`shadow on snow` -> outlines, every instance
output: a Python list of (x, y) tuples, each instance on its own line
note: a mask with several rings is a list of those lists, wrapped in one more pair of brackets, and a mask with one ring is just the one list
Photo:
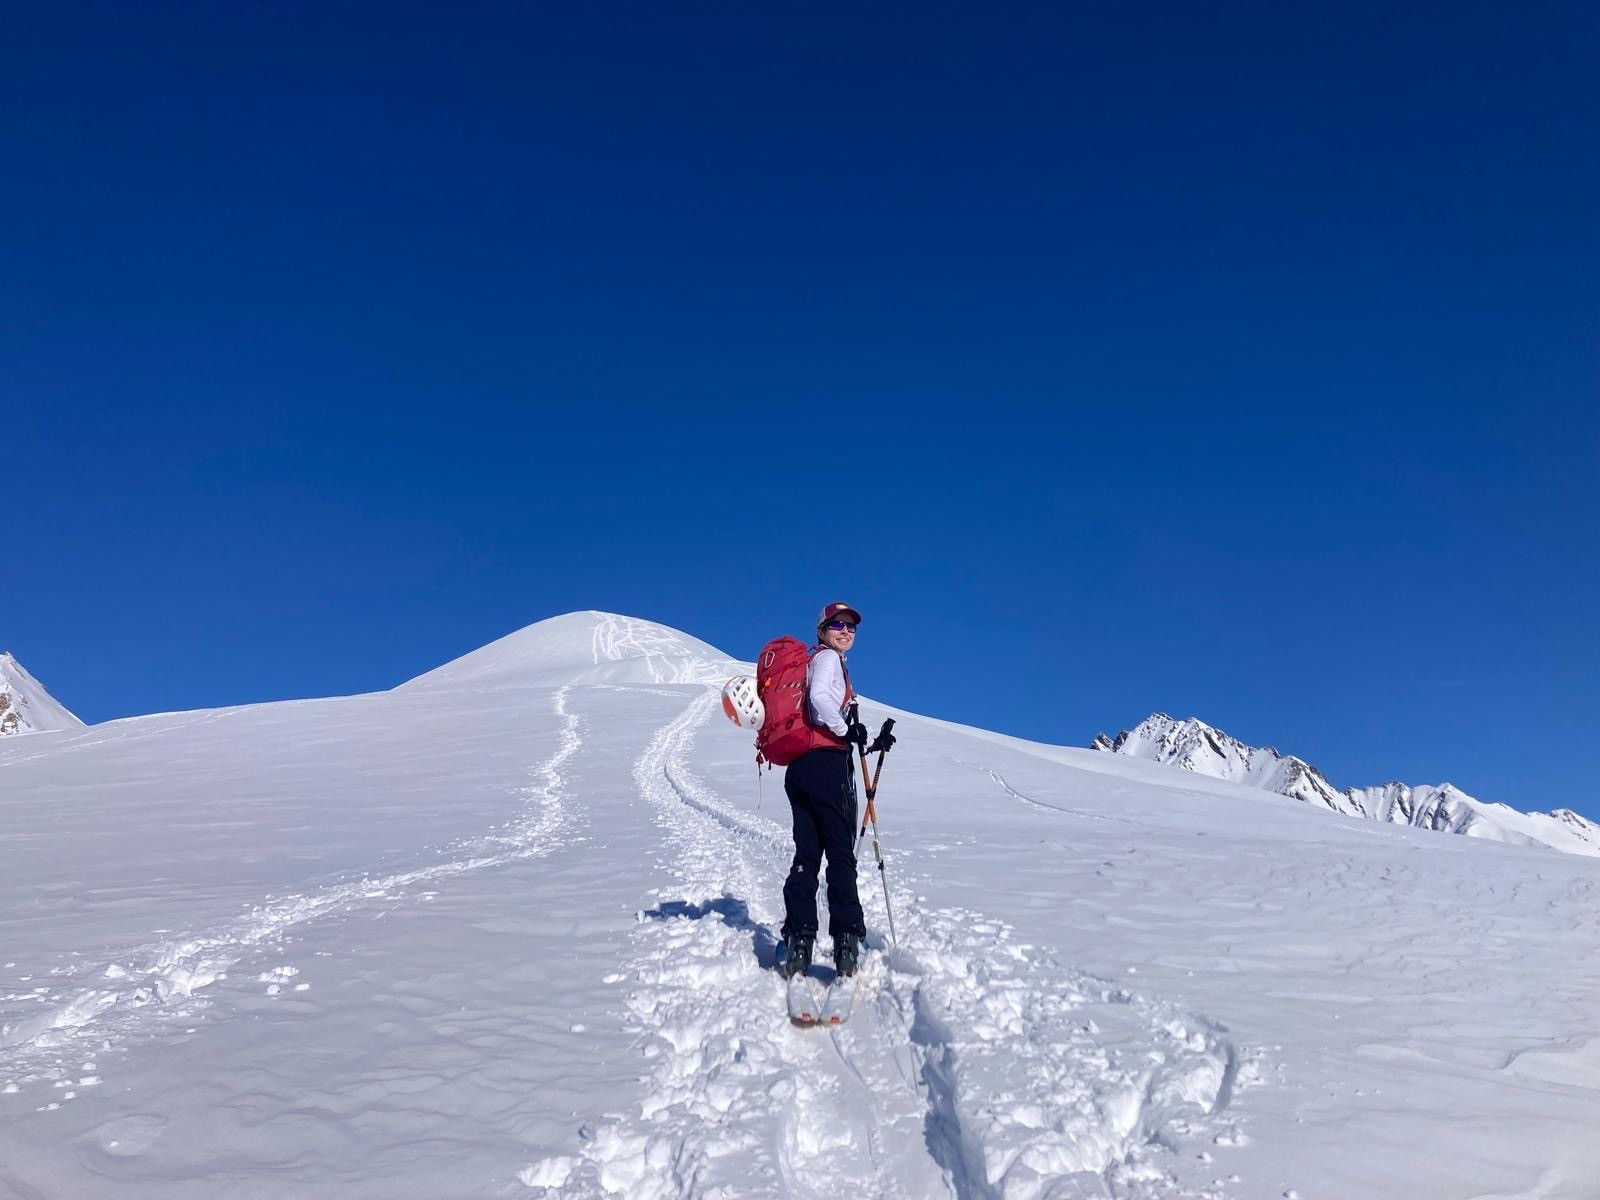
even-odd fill
[(731, 895), (725, 895), (696, 904), (685, 900), (662, 901), (655, 907), (644, 912), (645, 917), (656, 920), (665, 920), (681, 918), (693, 920), (717, 917), (730, 928), (751, 934), (752, 950), (761, 969), (775, 969), (777, 964), (778, 938), (770, 928), (758, 922), (751, 916), (746, 902)]

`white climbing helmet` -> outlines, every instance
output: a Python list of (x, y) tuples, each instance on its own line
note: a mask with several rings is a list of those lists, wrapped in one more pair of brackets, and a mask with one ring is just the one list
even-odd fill
[(759, 697), (755, 678), (748, 676), (739, 676), (728, 679), (722, 690), (722, 706), (725, 713), (736, 726), (758, 731), (764, 722), (765, 712), (763, 703)]

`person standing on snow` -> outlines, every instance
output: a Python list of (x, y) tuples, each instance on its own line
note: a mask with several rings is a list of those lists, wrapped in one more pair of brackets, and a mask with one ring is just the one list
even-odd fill
[(827, 894), (836, 971), (841, 978), (856, 973), (866, 928), (857, 889), (854, 839), (857, 810), (852, 747), (866, 747), (868, 734), (863, 724), (847, 720), (854, 694), (844, 660), (855, 641), (860, 614), (845, 603), (833, 603), (823, 609), (817, 623), (818, 642), (808, 664), (806, 717), (811, 730), (811, 748), (786, 767), (784, 787), (792, 809), (795, 856), (784, 886), (783, 969), (787, 977), (808, 971), (818, 928), (817, 895), (822, 859), (827, 858)]

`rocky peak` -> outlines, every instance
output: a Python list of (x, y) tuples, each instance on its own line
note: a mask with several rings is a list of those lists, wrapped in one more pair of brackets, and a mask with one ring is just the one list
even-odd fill
[(1194, 718), (1182, 721), (1157, 712), (1131, 730), (1123, 730), (1113, 739), (1099, 733), (1090, 745), (1099, 751), (1129, 755), (1272, 791), (1347, 815), (1432, 830), (1520, 844), (1540, 844), (1573, 853), (1600, 855), (1600, 826), (1565, 808), (1548, 813), (1523, 812), (1502, 804), (1482, 803), (1451, 784), (1412, 786), (1395, 781), (1377, 787), (1335, 789), (1322, 773), (1303, 760), (1270, 748), (1254, 748)]
[(82, 727), (83, 722), (53, 698), (48, 692), (17, 660), (10, 652), (0, 652), (0, 736), (76, 728)]

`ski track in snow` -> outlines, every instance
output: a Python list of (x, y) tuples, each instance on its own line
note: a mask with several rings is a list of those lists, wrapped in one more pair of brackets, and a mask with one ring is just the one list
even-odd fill
[(1019, 791), (1008, 782), (1002, 773), (994, 769), (978, 764), (957, 760), (960, 764), (985, 772), (1002, 791), (1012, 798), (1036, 810), (1093, 820), (1128, 825), (1143, 829), (1149, 828), (1146, 824), (1132, 819), (1087, 811), (1042, 801)]
[[(628, 1008), (646, 1065), (643, 1103), (635, 1114), (604, 1113), (581, 1127), (581, 1154), (545, 1158), (520, 1172), (522, 1183), (560, 1197), (831, 1197), (850, 1195), (917, 1198), (943, 1193), (967, 1200), (1116, 1197), (1120, 1200), (1222, 1197), (1222, 1180), (1198, 1190), (1182, 1187), (1169, 1167), (1181, 1145), (1245, 1140), (1227, 1110), (1234, 1091), (1257, 1077), (1258, 1064), (1235, 1049), (1224, 1029), (1169, 1004), (1069, 969), (1038, 947), (1016, 942), (1006, 923), (973, 912), (921, 908), (912, 892), (892, 885), (903, 946), (891, 951), (880, 932), (870, 934), (852, 1022), (837, 1030), (792, 1030), (773, 965), (784, 875), (793, 849), (786, 826), (734, 808), (693, 776), (686, 755), (697, 732), (717, 710), (709, 693), (660, 730), (635, 767), (635, 779), (666, 837), (681, 888), (638, 917)], [(885, 929), (882, 897), (868, 860), (860, 886), (870, 925)]]
[(906, 1196), (868, 1155), (831, 1166), (828, 1157), (858, 1143), (846, 1114), (830, 1115), (840, 1082), (836, 1053), (825, 1040), (793, 1038), (783, 1006), (782, 989), (772, 969), (776, 943), (765, 906), (749, 907), (786, 868), (787, 847), (775, 843), (770, 826), (720, 805), (688, 774), (683, 753), (716, 702), (710, 694), (696, 700), (657, 734), (634, 767), (638, 790), (652, 806), (686, 890), (705, 900), (664, 899), (638, 918), (626, 1021), (637, 1031), (646, 1068), (644, 1100), (635, 1118), (610, 1116), (583, 1128), (582, 1156), (549, 1157), (522, 1170), (521, 1182), (563, 1197), (625, 1196), (635, 1198), (767, 1196), (836, 1197), (843, 1187), (867, 1196)]
[[(13, 1085), (61, 1078), (66, 1065), (89, 1052), (99, 1055), (114, 1050), (152, 1019), (187, 1020), (204, 1001), (197, 993), (226, 977), (230, 969), (254, 951), (280, 951), (290, 931), (311, 921), (347, 914), (361, 904), (403, 900), (421, 885), (548, 854), (568, 842), (576, 832), (579, 811), (569, 804), (561, 768), (581, 748), (581, 717), (567, 711), (567, 687), (554, 694), (554, 711), (565, 720), (556, 751), (533, 769), (534, 781), (524, 787), (524, 811), (506, 825), (444, 848), (445, 859), (421, 868), (358, 879), (310, 892), (269, 898), (233, 922), (121, 952), (110, 961), (52, 971), (55, 987), (43, 986), (30, 993), (0, 996), (0, 1001), (23, 1001), (45, 1006), (40, 1010), (0, 1026), (0, 1065)], [(60, 986), (92, 973), (103, 982), (63, 992)]]

